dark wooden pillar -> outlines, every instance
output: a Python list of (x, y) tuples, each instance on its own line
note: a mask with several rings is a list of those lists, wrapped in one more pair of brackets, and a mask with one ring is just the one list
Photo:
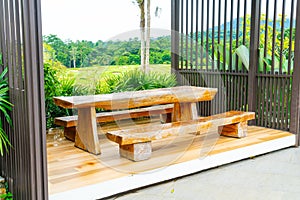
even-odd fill
[(299, 132), (300, 114), (300, 85), (300, 2), (298, 1), (297, 0), (296, 15), (296, 23), (295, 44), (295, 48), (294, 53), (295, 57), (294, 60), (293, 73), (292, 90), (291, 109), (290, 128), (290, 132), (291, 132), (297, 135), (297, 141), (296, 146), (299, 146), (300, 142)]
[[(179, 31), (179, 10), (180, 4), (179, 0), (171, 0), (171, 71), (177, 75), (177, 80), (180, 76), (180, 75), (178, 71), (179, 65), (179, 36), (180, 38)], [(178, 80), (179, 82), (181, 81), (179, 80)]]
[[(251, 12), (251, 22), (250, 43), (250, 59), (248, 77), (248, 110), (251, 111), (256, 112), (257, 104), (257, 82), (258, 60), (259, 47), (260, 19), (260, 1), (252, 1)], [(256, 124), (255, 121), (251, 121), (252, 125)]]

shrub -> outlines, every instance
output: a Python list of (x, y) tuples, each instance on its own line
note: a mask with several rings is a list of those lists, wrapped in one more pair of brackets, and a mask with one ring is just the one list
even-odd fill
[(130, 91), (145, 90), (150, 89), (171, 87), (176, 85), (176, 76), (172, 74), (168, 74), (153, 72), (146, 74), (137, 69), (118, 74), (111, 74), (101, 79), (94, 78), (92, 82), (90, 78), (81, 78), (73, 74), (68, 74), (65, 68), (55, 62), (45, 62), (44, 66), (45, 92), (46, 120), (47, 128), (54, 127), (54, 117), (67, 116), (73, 114), (72, 110), (59, 107), (53, 102), (53, 97), (58, 96), (66, 96), (104, 94), (116, 92)]
[(148, 89), (163, 88), (172, 87), (177, 85), (176, 78), (177, 77), (173, 74), (167, 74), (156, 72), (145, 73), (140, 70), (136, 69), (135, 70), (127, 71), (119, 75), (111, 75), (105, 78), (106, 86), (108, 89), (109, 93), (117, 92), (130, 91), (146, 90)]
[(47, 128), (53, 127), (54, 123), (54, 118), (58, 116), (64, 116), (69, 115), (71, 114), (71, 110), (64, 109), (57, 106), (55, 104), (53, 100), (53, 97), (58, 96), (68, 96), (72, 95), (74, 81), (71, 79), (67, 80), (69, 79), (62, 78), (64, 79), (59, 80), (57, 72), (62, 70), (61, 69), (56, 67), (56, 66), (49, 62), (45, 62), (44, 65), (44, 84), (45, 100), (46, 120), (46, 124)]
[(95, 94), (95, 87), (92, 85), (86, 85), (86, 82), (82, 83), (81, 81), (76, 79), (74, 75), (67, 72), (66, 68), (58, 62), (44, 61), (44, 83), (45, 99), (46, 121), (46, 125), (48, 129), (54, 126), (54, 117), (67, 116), (74, 114), (71, 109), (64, 109), (56, 105), (53, 100), (53, 97), (58, 96), (67, 96), (84, 95)]

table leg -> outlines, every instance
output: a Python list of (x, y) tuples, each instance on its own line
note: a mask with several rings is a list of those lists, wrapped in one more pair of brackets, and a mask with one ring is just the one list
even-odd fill
[(89, 152), (97, 155), (101, 153), (98, 137), (97, 131), (96, 114), (95, 107), (91, 107), (89, 108), (79, 108), (78, 111), (78, 121), (76, 134), (75, 141), (75, 146), (88, 151)]
[(173, 122), (180, 121), (184, 121), (193, 120), (198, 118), (198, 113), (196, 105), (196, 103), (174, 103), (174, 106), (172, 120)]

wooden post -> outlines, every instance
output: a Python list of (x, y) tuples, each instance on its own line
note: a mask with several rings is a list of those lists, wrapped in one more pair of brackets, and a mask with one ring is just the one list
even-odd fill
[[(295, 56), (294, 64), (293, 69), (294, 69), (293, 74), (292, 81), (292, 92), (291, 107), (290, 128), (290, 132), (296, 134), (297, 138), (296, 142), (296, 146), (299, 146), (300, 140), (300, 136), (299, 138), (300, 130), (299, 132), (300, 127), (299, 122), (300, 124), (300, 56)], [(298, 0), (297, 2), (296, 25), (295, 42), (295, 48), (294, 53), (295, 55), (299, 55), (300, 51), (300, 3)]]
[(76, 135), (75, 140), (75, 146), (97, 155), (101, 153), (98, 137), (97, 130), (96, 118), (96, 114), (95, 107), (90, 107), (86, 108), (79, 108), (78, 111), (78, 123)]
[[(260, 1), (252, 1), (251, 14), (251, 22), (250, 43), (250, 59), (248, 77), (248, 106), (249, 104), (248, 110), (251, 111), (255, 112), (256, 110), (257, 96), (257, 80), (258, 58), (259, 48), (260, 20)], [(250, 122), (252, 125), (256, 125), (254, 120)]]
[(172, 72), (177, 72), (179, 68), (179, 11), (180, 5), (179, 0), (172, 0), (171, 3), (171, 68)]

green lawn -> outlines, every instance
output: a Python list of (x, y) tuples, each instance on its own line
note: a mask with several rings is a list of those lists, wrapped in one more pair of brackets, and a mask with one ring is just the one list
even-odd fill
[[(103, 77), (108, 77), (112, 75), (113, 74), (119, 74), (123, 72), (132, 70), (140, 68), (139, 67), (139, 65), (129, 65), (125, 66), (96, 66), (81, 68), (65, 68), (62, 73), (59, 74), (59, 79), (63, 80), (67, 80), (72, 77), (75, 78), (75, 85), (87, 86), (87, 87), (91, 88), (95, 88), (99, 81), (104, 81)], [(171, 68), (170, 64), (160, 64), (158, 65), (150, 65), (151, 71), (153, 71), (163, 73), (169, 73), (171, 72)]]
[[(95, 66), (83, 68), (67, 68), (68, 72), (77, 76), (77, 78), (83, 79), (90, 78), (94, 78), (98, 79), (101, 77), (109, 76), (111, 74), (118, 74), (127, 71), (139, 68), (139, 66), (137, 65), (128, 65), (126, 66)], [(151, 71), (155, 71), (163, 73), (169, 73), (171, 72), (171, 68), (170, 64), (160, 64), (156, 65), (150, 65), (150, 67)]]

